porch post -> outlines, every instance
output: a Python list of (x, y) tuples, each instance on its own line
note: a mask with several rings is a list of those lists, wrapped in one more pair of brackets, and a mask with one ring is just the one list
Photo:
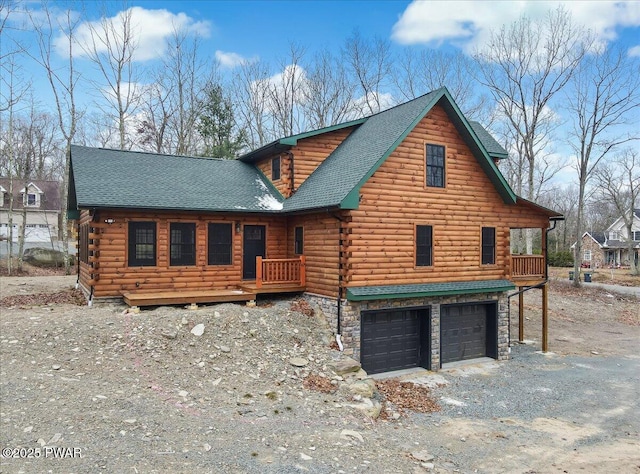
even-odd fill
[(548, 282), (542, 286), (542, 352), (548, 352)]
[(305, 286), (306, 284), (306, 260), (304, 255), (300, 255), (300, 286)]
[[(519, 317), (519, 341), (521, 344), (524, 340), (524, 297), (522, 292), (520, 292), (518, 296), (519, 296), (519, 313), (518, 311)], [(520, 286), (519, 288), (518, 286), (519, 290), (521, 290)]]
[(258, 289), (262, 287), (263, 273), (262, 257), (257, 255), (256, 260), (256, 288), (259, 288)]

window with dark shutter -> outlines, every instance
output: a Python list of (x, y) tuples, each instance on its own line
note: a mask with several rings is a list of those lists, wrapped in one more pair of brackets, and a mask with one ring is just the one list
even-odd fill
[(156, 266), (156, 222), (145, 222), (129, 222), (128, 229), (128, 266)]
[(228, 265), (232, 264), (232, 223), (210, 223), (208, 226), (208, 265)]
[(294, 253), (297, 255), (302, 255), (304, 250), (303, 245), (303, 227), (295, 227), (294, 236)]
[(432, 226), (426, 225), (416, 225), (416, 266), (432, 266)]
[(195, 223), (176, 223), (170, 223), (170, 266), (183, 266), (195, 265)]
[(483, 227), (482, 230), (482, 264), (495, 264), (495, 228), (491, 227)]
[(432, 187), (445, 187), (445, 146), (428, 144), (426, 146), (426, 185)]
[(272, 181), (280, 180), (281, 176), (281, 162), (280, 157), (276, 157), (271, 160), (272, 177)]

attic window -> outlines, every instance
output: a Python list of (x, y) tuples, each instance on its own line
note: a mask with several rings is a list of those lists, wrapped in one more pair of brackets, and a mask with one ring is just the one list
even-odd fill
[(640, 241), (640, 231), (633, 231), (633, 240), (636, 241)]
[(279, 156), (274, 158), (273, 158), (271, 162), (271, 180), (274, 181), (279, 180), (281, 177), (281, 161)]
[(426, 144), (426, 184), (430, 187), (445, 187), (445, 147), (440, 145)]

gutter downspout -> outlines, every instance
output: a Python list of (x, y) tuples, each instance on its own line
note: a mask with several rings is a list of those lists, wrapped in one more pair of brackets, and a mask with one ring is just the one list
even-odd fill
[(531, 286), (525, 288), (508, 295), (508, 325), (509, 329), (508, 334), (508, 342), (509, 352), (511, 349), (511, 330), (510, 332), (511, 324), (511, 319), (510, 302), (512, 297), (533, 289), (541, 288), (549, 282), (548, 273), (548, 236), (549, 232), (555, 229), (558, 220), (564, 220), (562, 219), (552, 219), (553, 226), (545, 230), (546, 235), (545, 240), (546, 238), (547, 247), (545, 251), (545, 258), (544, 279), (541, 283)]
[[(75, 286), (75, 290), (79, 288), (80, 272), (80, 260), (79, 251), (76, 252), (77, 273), (77, 278)], [(78, 217), (77, 222), (77, 233), (78, 241), (80, 238), (80, 220)]]
[(343, 264), (343, 254), (342, 250), (343, 242), (343, 238), (342, 238), (344, 230), (342, 223), (346, 221), (338, 215), (332, 214), (328, 208), (327, 213), (332, 217), (338, 220), (341, 224), (339, 228), (339, 238), (338, 242), (339, 246), (338, 256), (339, 260), (338, 267), (338, 289), (337, 312), (337, 322), (336, 341), (341, 352), (344, 350), (341, 338), (341, 301), (343, 297), (343, 290), (342, 286), (343, 280), (342, 276)]

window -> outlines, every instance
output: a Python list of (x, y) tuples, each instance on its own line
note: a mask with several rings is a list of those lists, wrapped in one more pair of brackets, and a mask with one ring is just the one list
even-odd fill
[(482, 265), (495, 264), (495, 228), (491, 227), (482, 227)]
[(427, 171), (426, 184), (431, 187), (445, 187), (445, 146), (426, 144), (426, 167)]
[(280, 157), (276, 157), (272, 159), (271, 163), (272, 181), (280, 180), (281, 176), (281, 162)]
[(208, 226), (208, 265), (228, 265), (232, 264), (232, 223), (210, 223)]
[(156, 222), (129, 222), (128, 237), (128, 266), (156, 266)]
[(592, 259), (592, 255), (591, 250), (585, 250), (584, 253), (584, 259), (582, 260), (590, 262)]
[(609, 237), (610, 240), (619, 240), (619, 233), (616, 231), (611, 231)]
[(176, 223), (174, 222), (170, 224), (170, 265), (174, 266), (179, 265), (195, 265), (195, 223)]
[(432, 226), (424, 225), (416, 225), (416, 266), (432, 266)]
[(297, 255), (302, 255), (304, 250), (303, 245), (303, 227), (299, 226), (301, 227), (295, 227), (294, 234), (294, 253)]
[(635, 241), (640, 241), (640, 231), (633, 231), (632, 233), (634, 242)]

